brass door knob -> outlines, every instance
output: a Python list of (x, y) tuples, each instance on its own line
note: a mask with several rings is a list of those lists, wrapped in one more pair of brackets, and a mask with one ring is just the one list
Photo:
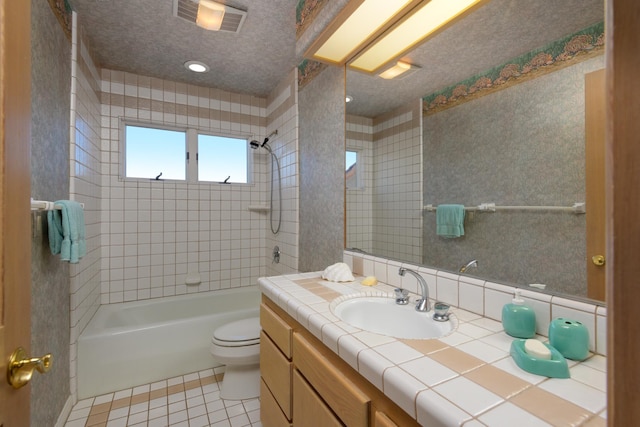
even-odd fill
[(594, 265), (599, 266), (603, 266), (605, 263), (605, 257), (602, 255), (596, 255), (592, 257), (592, 261)]
[(44, 357), (34, 358), (28, 358), (25, 350), (21, 346), (14, 351), (10, 357), (8, 366), (7, 375), (8, 382), (13, 388), (17, 389), (25, 385), (31, 380), (34, 369), (41, 373), (45, 373), (50, 370), (52, 363), (52, 355), (47, 353)]

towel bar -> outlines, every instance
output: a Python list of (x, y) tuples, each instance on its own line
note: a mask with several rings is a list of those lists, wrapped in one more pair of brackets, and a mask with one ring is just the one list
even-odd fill
[[(31, 202), (31, 209), (32, 211), (43, 210), (47, 211), (52, 210), (60, 210), (61, 206), (57, 205), (53, 202), (48, 201), (34, 200), (32, 197)], [(84, 203), (80, 203), (81, 206), (84, 210)]]
[[(570, 206), (498, 206), (493, 203), (483, 203), (477, 206), (465, 207), (466, 211), (494, 212), (498, 210), (508, 210), (531, 211), (556, 211), (571, 212), (577, 214), (582, 214), (586, 213), (585, 202), (578, 202)], [(437, 210), (437, 206), (433, 206), (431, 203), (427, 205), (423, 206), (423, 210), (429, 212), (434, 212)]]

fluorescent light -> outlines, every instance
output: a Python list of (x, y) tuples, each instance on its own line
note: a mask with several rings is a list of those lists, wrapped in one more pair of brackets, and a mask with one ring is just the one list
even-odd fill
[(200, 0), (196, 20), (196, 24), (199, 26), (208, 30), (218, 31), (220, 29), (225, 13), (225, 6), (210, 0)]
[(401, 22), (388, 31), (356, 57), (348, 66), (365, 72), (374, 73), (388, 62), (409, 50), (429, 36), (441, 29), (448, 23), (480, 4), (484, 0), (432, 0), (414, 9), (408, 18), (404, 18)]
[(347, 16), (349, 9), (345, 11), (343, 15), (338, 17), (338, 24), (330, 26), (327, 31), (328, 37), (322, 37), (310, 47), (310, 51), (313, 58), (334, 63), (343, 63), (347, 60), (373, 36), (388, 23), (404, 8), (414, 0), (363, 0), (351, 14)]
[(398, 61), (395, 65), (381, 73), (377, 75), (384, 79), (392, 79), (396, 78), (400, 76), (406, 77), (406, 75), (410, 74), (418, 69), (419, 67), (409, 63), (401, 61)]
[(201, 62), (197, 61), (189, 61), (184, 63), (184, 66), (191, 71), (199, 73), (209, 72), (209, 67), (205, 64)]

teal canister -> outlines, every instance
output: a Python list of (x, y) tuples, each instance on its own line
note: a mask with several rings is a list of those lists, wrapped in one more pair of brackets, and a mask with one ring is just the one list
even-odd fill
[(505, 304), (502, 310), (502, 324), (506, 333), (511, 336), (518, 338), (530, 338), (534, 337), (536, 330), (536, 324), (535, 311), (530, 307), (526, 305), (524, 301), (520, 296), (520, 290), (515, 290), (515, 296), (511, 303)]
[(549, 341), (550, 345), (557, 349), (565, 358), (581, 361), (587, 358), (589, 351), (589, 335), (588, 330), (585, 325), (578, 321), (565, 318), (556, 318), (550, 323), (549, 330)]

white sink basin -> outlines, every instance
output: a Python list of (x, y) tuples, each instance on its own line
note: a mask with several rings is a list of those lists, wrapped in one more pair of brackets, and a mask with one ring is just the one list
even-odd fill
[(332, 311), (338, 318), (352, 326), (368, 331), (397, 338), (414, 339), (430, 339), (442, 337), (454, 330), (453, 319), (443, 322), (433, 321), (433, 309), (428, 312), (417, 312), (413, 303), (406, 305), (397, 305), (394, 298), (378, 297), (354, 297), (332, 305)]

